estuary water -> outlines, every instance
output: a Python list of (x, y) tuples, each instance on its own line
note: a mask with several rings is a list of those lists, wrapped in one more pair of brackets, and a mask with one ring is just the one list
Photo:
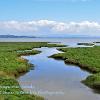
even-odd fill
[(77, 46), (77, 43), (82, 42), (88, 43), (95, 42), (100, 42), (100, 38), (0, 38), (0, 42), (52, 42), (56, 43), (54, 42), (58, 43), (56, 42), (63, 44), (65, 44), (71, 46)]
[(35, 65), (34, 69), (29, 71), (29, 72), (18, 78), (19, 83), (20, 85), (24, 90), (34, 94), (37, 94), (42, 96), (45, 97), (46, 100), (100, 100), (100, 94), (97, 94), (93, 92), (93, 90), (87, 87), (83, 84), (82, 85), (81, 80), (85, 79), (88, 75), (90, 75), (89, 73), (81, 69), (77, 66), (66, 64), (61, 60), (56, 60), (52, 58), (49, 58), (47, 57), (53, 54), (58, 53), (60, 52), (55, 48), (48, 48), (44, 47), (42, 48), (38, 48), (35, 50), (39, 50), (43, 52), (41, 53), (36, 55), (24, 56), (22, 57), (24, 58), (30, 61), (28, 62), (31, 63)]
[[(56, 60), (52, 58), (49, 58), (47, 57), (57, 53), (61, 53), (56, 48), (52, 48), (42, 47), (43, 48), (39, 48), (35, 49), (38, 50), (42, 51), (40, 54), (27, 56), (21, 56), (24, 58), (28, 60), (30, 62), (28, 63), (34, 64), (34, 66), (30, 71), (25, 74), (21, 76), (17, 79), (19, 83), (23, 90), (24, 90), (27, 92), (35, 94), (42, 96), (47, 100), (100, 100), (100, 94), (95, 93), (94, 91), (83, 84), (80, 82), (83, 80), (89, 75), (90, 75), (90, 73), (79, 68), (79, 66), (65, 64), (63, 60)], [(82, 42), (90, 43), (95, 42), (100, 42), (100, 38), (22, 38), (2, 38), (1, 40), (0, 38), (0, 42), (46, 42), (59, 43), (67, 45), (70, 47), (78, 47), (77, 43)], [(83, 47), (83, 46), (84, 45), (80, 46)], [(100, 44), (95, 44), (98, 45)]]
[[(61, 53), (56, 48), (52, 48), (42, 47), (43, 48), (39, 48), (35, 49), (38, 50), (42, 51), (40, 54), (27, 56), (23, 56), (23, 58), (27, 59), (29, 62), (35, 65), (35, 67), (27, 73), (18, 78), (18, 81), (20, 85), (23, 89), (24, 90), (29, 92), (35, 94), (45, 97), (46, 100), (100, 100), (100, 94), (95, 93), (94, 91), (83, 84), (80, 82), (83, 80), (89, 75), (90, 75), (90, 73), (79, 68), (79, 66), (72, 65), (66, 64), (65, 64), (63, 60), (56, 60), (52, 58), (49, 58), (47, 57), (57, 53)], [(83, 42), (81, 41), (88, 42), (94, 42), (94, 40), (88, 41), (90, 40), (86, 41), (83, 40), (75, 42), (74, 39), (73, 41), (70, 41), (69, 44), (70, 44), (74, 41), (74, 42), (71, 46), (75, 46), (77, 43), (77, 42)], [(63, 43), (68, 45), (68, 43), (69, 40), (66, 40), (61, 43)], [(62, 42), (60, 41), (51, 41), (54, 42)], [(97, 41), (96, 39), (95, 41)], [(49, 42), (51, 42), (50, 40)], [(67, 43), (65, 42), (67, 41)]]

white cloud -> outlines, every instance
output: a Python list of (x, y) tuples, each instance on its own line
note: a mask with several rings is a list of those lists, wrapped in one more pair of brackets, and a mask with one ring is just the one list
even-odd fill
[(46, 20), (38, 20), (36, 21), (28, 21), (24, 22), (16, 21), (4, 21), (0, 22), (0, 32), (1, 32), (0, 34), (5, 33), (3, 32), (8, 33), (28, 33), (26, 34), (30, 33), (34, 35), (38, 34), (38, 33), (42, 35), (44, 33), (46, 34), (47, 32), (47, 35), (55, 33), (58, 34), (58, 33), (60, 34), (65, 33), (63, 34), (68, 34), (72, 33), (76, 34), (80, 34), (87, 35), (85, 34), (94, 35), (95, 32), (95, 35), (99, 35), (100, 37), (100, 23), (96, 22), (83, 21), (81, 22), (71, 22), (65, 23), (67, 22), (61, 22)]

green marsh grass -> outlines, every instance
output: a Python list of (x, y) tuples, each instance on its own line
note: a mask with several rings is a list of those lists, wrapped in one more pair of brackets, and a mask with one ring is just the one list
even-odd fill
[[(17, 77), (23, 73), (24, 73), (30, 70), (30, 67), (34, 66), (33, 65), (28, 63), (28, 61), (20, 57), (20, 56), (27, 55), (32, 55), (40, 53), (40, 51), (34, 50), (34, 48), (47, 47), (62, 47), (65, 45), (53, 44), (49, 44), (46, 42), (0, 42), (0, 84), (1, 88), (3, 86), (14, 86), (14, 85), (19, 87), (20, 88), (15, 89), (14, 87), (14, 89), (10, 88), (5, 89), (3, 88), (0, 89), (0, 100), (44, 100), (44, 98), (39, 96), (27, 94), (16, 94), (19, 93), (21, 91), (23, 91), (20, 87), (18, 83), (16, 80), (16, 76)], [(14, 94), (4, 94), (2, 93), (3, 91), (9, 93), (14, 92)]]
[[(59, 50), (64, 52), (65, 53), (60, 53), (52, 55), (51, 57), (55, 58), (56, 59), (62, 59), (66, 62), (64, 63), (74, 64), (80, 66), (80, 67), (89, 71), (92, 73), (94, 73), (94, 74), (90, 76), (85, 80), (84, 79), (83, 83), (90, 87), (96, 88), (96, 89), (100, 89), (100, 78), (100, 74), (97, 73), (100, 73), (100, 46), (93, 46), (95, 47), (90, 47), (89, 49), (89, 47), (69, 48), (61, 48), (57, 50)], [(97, 88), (98, 86), (99, 88)]]

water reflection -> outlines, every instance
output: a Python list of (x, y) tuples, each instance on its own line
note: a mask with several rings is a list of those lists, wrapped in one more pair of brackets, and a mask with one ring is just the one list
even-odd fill
[(93, 93), (91, 89), (82, 84), (80, 81), (86, 78), (89, 74), (89, 73), (80, 69), (80, 68), (73, 65), (65, 64), (64, 61), (60, 60), (59, 61), (51, 58), (49, 58), (47, 57), (53, 54), (58, 53), (60, 52), (55, 48), (38, 48), (36, 49), (42, 51), (42, 53), (32, 56), (24, 56), (24, 58), (29, 60), (29, 63), (31, 63), (35, 65), (35, 69), (33, 70), (29, 70), (31, 71), (27, 73), (19, 78), (18, 80), (22, 88), (24, 84), (28, 85), (32, 85), (33, 88), (25, 89), (24, 87), (24, 90), (33, 92), (34, 93), (44, 96), (46, 99), (51, 100), (90, 100), (88, 99), (95, 100), (100, 100), (100, 95)]

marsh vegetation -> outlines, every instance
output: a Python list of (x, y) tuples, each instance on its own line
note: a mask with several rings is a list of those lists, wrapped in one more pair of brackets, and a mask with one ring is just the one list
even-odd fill
[[(65, 45), (49, 44), (46, 42), (21, 42), (23, 43), (19, 42), (14, 42), (16, 43), (8, 42), (1, 42), (0, 45), (0, 100), (44, 100), (44, 98), (39, 96), (33, 95), (35, 94), (31, 95), (29, 93), (25, 93), (24, 95), (24, 92), (20, 87), (17, 81), (16, 82), (16, 77), (17, 77), (23, 73), (24, 73), (30, 70), (30, 69), (33, 65), (28, 63), (28, 61), (20, 57), (23, 55), (30, 55), (30, 54), (32, 55), (40, 53), (40, 51), (34, 50), (34, 48), (47, 47), (55, 47), (59, 46), (61, 47)], [(11, 88), (11, 86), (16, 86), (19, 88)], [(7, 88), (2, 88), (5, 87)]]
[(82, 82), (92, 88), (99, 89), (100, 89), (100, 73), (99, 75), (100, 71), (100, 46), (95, 46), (91, 48), (84, 47), (86, 48), (78, 47), (80, 48), (61, 48), (57, 50), (59, 50), (64, 52), (65, 53), (61, 53), (50, 56), (56, 59), (62, 59), (66, 62), (64, 63), (74, 64), (80, 66), (80, 68), (90, 71), (90, 72), (94, 74), (90, 76), (84, 80)]

